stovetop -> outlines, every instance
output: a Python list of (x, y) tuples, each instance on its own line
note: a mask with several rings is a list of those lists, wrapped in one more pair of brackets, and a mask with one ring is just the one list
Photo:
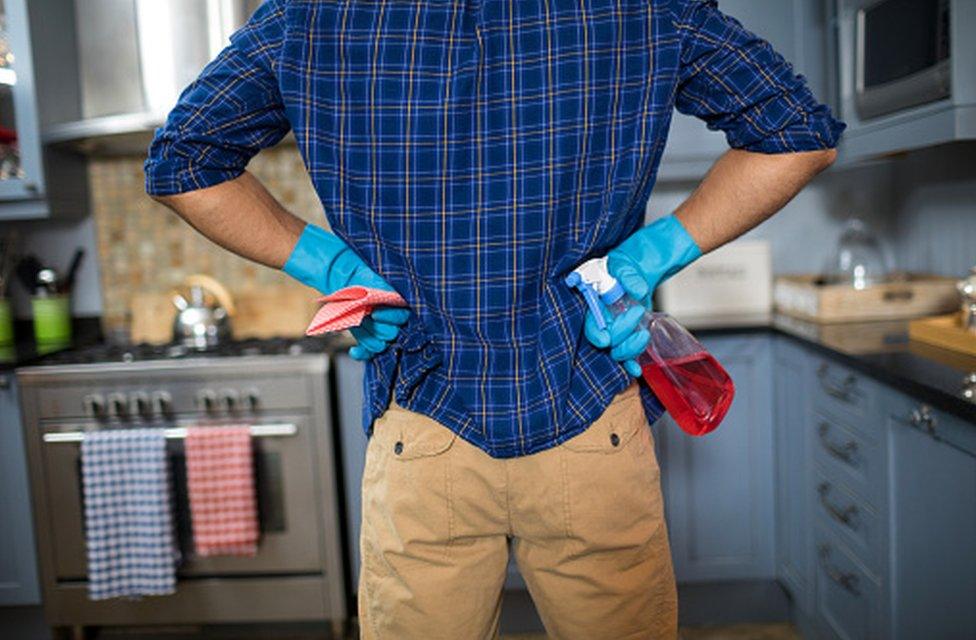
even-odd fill
[(323, 337), (304, 337), (296, 338), (245, 339), (228, 342), (212, 348), (200, 350), (177, 343), (160, 345), (146, 343), (122, 345), (103, 343), (82, 348), (63, 351), (46, 356), (36, 364), (40, 366), (130, 362), (161, 360), (176, 360), (196, 358), (213, 358), (282, 355), (296, 355), (321, 353), (327, 349), (330, 339)]

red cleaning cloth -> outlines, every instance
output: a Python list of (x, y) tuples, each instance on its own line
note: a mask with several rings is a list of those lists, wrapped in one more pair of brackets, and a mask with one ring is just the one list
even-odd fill
[(371, 313), (378, 306), (407, 307), (406, 302), (398, 293), (359, 286), (349, 286), (317, 300), (324, 304), (315, 315), (306, 331), (306, 335), (320, 335), (324, 333), (339, 331), (360, 325), (365, 317)]
[(195, 549), (199, 556), (231, 555), (252, 556), (257, 553), (258, 527), (251, 436), (248, 426), (231, 426), (227, 427), (196, 427), (188, 429), (184, 445), (185, 451), (188, 489)]

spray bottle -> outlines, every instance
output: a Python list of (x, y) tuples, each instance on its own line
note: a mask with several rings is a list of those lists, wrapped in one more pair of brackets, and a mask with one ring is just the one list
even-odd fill
[[(641, 319), (640, 326), (649, 332), (650, 336), (646, 349), (637, 358), (644, 379), (679, 426), (690, 435), (697, 436), (705, 435), (718, 427), (731, 405), (734, 395), (734, 385), (729, 375), (713, 356), (683, 327), (666, 313), (647, 310)], [(629, 296), (608, 270), (606, 257), (589, 260), (578, 267), (566, 279), (566, 284), (580, 291), (594, 315), (600, 329), (606, 328), (606, 322), (600, 304), (601, 299), (614, 317), (641, 303)]]

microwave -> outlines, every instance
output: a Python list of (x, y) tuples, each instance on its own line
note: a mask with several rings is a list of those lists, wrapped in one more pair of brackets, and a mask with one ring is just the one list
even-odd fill
[(951, 97), (951, 0), (855, 0), (855, 85), (854, 90), (855, 105), (860, 120), (867, 120)]

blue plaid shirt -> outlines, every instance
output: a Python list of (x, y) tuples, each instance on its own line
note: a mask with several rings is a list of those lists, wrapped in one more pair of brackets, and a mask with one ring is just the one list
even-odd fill
[[(364, 419), (367, 431), (393, 398), (403, 407), (429, 415), (495, 457), (521, 456), (549, 448), (585, 430), (632, 380), (605, 350), (594, 349), (583, 336), (584, 302), (562, 282), (567, 273), (584, 260), (607, 252), (641, 226), (674, 109), (696, 115), (724, 133), (733, 148), (772, 153), (833, 148), (843, 128), (770, 46), (704, 0), (268, 0), (183, 95), (153, 143), (145, 170), (150, 194), (172, 194), (207, 187), (238, 176), (253, 155), (292, 131), (333, 230), (405, 297), (414, 313), (395, 343), (367, 365)], [(645, 407), (652, 421), (662, 411), (645, 388)]]

